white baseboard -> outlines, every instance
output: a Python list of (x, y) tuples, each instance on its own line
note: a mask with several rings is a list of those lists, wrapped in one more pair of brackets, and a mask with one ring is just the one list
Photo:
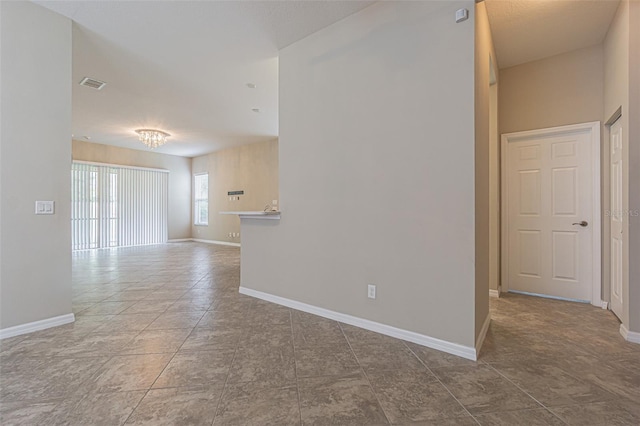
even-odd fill
[(627, 327), (623, 324), (621, 324), (620, 327), (620, 333), (626, 341), (633, 343), (635, 343), (640, 344), (640, 333), (636, 332), (629, 331)]
[(475, 348), (454, 343), (372, 321), (322, 308), (285, 298), (244, 287), (240, 287), (239, 292), (243, 294), (291, 308), (358, 327), (396, 338), (411, 342), (451, 354), (475, 361), (477, 358), (477, 352)]
[(495, 298), (499, 298), (500, 294), (498, 290), (490, 289), (489, 290), (489, 296)]
[(227, 242), (223, 241), (209, 240), (192, 238), (191, 240), (195, 242), (205, 243), (210, 244), (224, 245), (226, 246), (241, 247), (241, 243)]
[(73, 313), (63, 315), (24, 324), (3, 329), (0, 329), (0, 340), (6, 338), (12, 337), (37, 331), (70, 323), (75, 322), (75, 317)]
[(491, 320), (491, 316), (490, 312), (488, 312), (483, 324), (482, 328), (480, 331), (479, 335), (478, 335), (475, 347), (476, 356), (475, 360), (477, 360), (480, 353), (481, 348), (484, 341), (490, 325)]
[(166, 241), (169, 243), (186, 242), (190, 242), (194, 240), (191, 238), (182, 238), (180, 239), (170, 239)]

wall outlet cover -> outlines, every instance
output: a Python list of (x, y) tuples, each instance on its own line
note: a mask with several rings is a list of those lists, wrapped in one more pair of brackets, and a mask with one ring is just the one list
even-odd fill
[(369, 284), (371, 285), (368, 285), (368, 298), (373, 299), (377, 298), (376, 297), (376, 287), (377, 286)]

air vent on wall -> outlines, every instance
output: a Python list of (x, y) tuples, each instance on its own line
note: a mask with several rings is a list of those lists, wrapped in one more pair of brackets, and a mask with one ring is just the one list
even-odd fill
[(79, 84), (83, 86), (89, 87), (94, 89), (101, 90), (106, 84), (107, 83), (102, 81), (96, 80), (85, 76)]

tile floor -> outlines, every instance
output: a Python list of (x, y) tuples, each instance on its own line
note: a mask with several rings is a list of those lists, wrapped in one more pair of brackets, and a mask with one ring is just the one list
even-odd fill
[(590, 306), (515, 295), (491, 301), (492, 323), (478, 363), (342, 324), (239, 295), (239, 249), (194, 243), (176, 243), (167, 245), (76, 253), (73, 260), (74, 280), (73, 305), (77, 318), (76, 323), (0, 341), (0, 424), (5, 425), (350, 425), (640, 425), (640, 346), (624, 342), (618, 333), (618, 323), (611, 313)]

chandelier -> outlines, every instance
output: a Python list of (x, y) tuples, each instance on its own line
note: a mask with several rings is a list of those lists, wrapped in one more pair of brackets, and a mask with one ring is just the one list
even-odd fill
[(159, 130), (149, 129), (139, 129), (134, 131), (139, 135), (139, 140), (151, 149), (153, 149), (163, 145), (166, 143), (166, 138), (170, 136), (170, 134)]

